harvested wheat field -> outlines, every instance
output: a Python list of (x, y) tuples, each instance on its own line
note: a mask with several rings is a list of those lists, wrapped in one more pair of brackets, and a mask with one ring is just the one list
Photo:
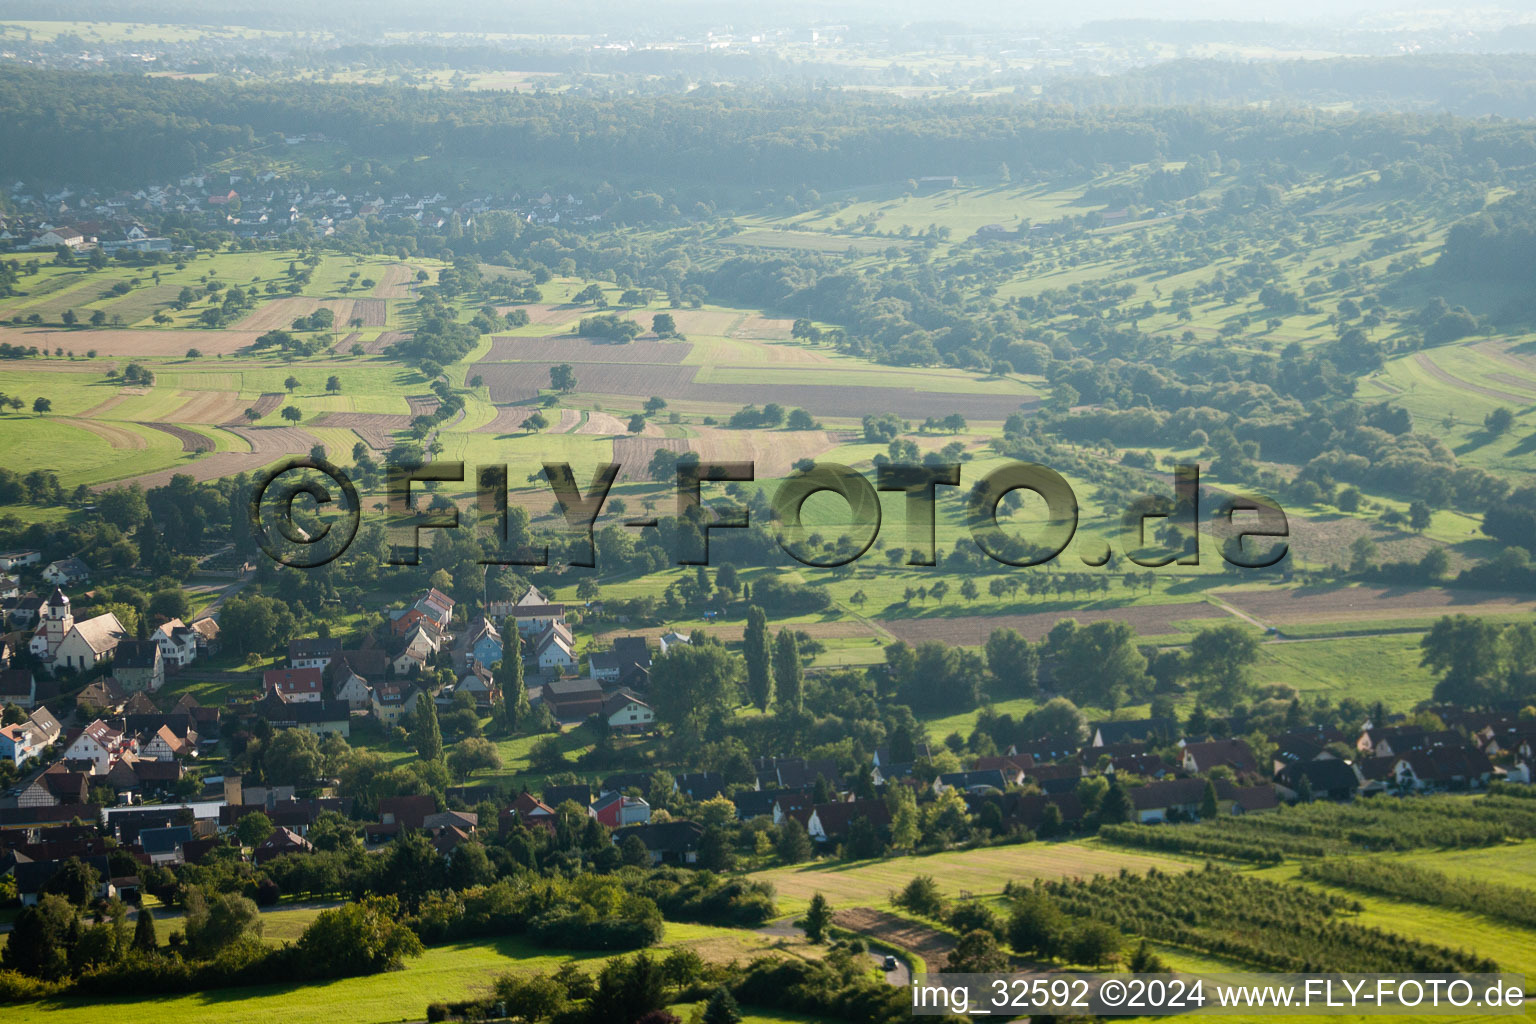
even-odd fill
[(269, 462), (285, 455), (307, 455), (311, 448), (320, 443), (317, 438), (300, 428), (276, 426), (261, 426), (251, 427), (229, 426), (228, 430), (244, 439), (251, 447), (253, 453), (266, 455)]
[(353, 344), (358, 343), (361, 337), (361, 332), (354, 331), (337, 341), (332, 348), (332, 352), (340, 354), (349, 353)]
[(824, 430), (788, 431), (728, 430), (701, 426), (698, 438), (689, 444), (706, 461), (746, 461), (754, 464), (757, 480), (772, 479), (787, 475), (795, 463), (805, 458), (813, 458), (836, 447), (838, 442)]
[(383, 353), (387, 348), (396, 343), (412, 336), (414, 332), (404, 331), (386, 331), (380, 333), (374, 340), (361, 342), (366, 354), (375, 355)]
[(613, 461), (621, 467), (616, 482), (649, 480), (647, 469), (656, 450), (664, 449), (679, 453), (690, 451), (689, 440), (680, 438), (652, 437), (640, 438), (628, 436), (613, 438)]
[(338, 325), (347, 326), (353, 325), (353, 321), (361, 320), (359, 327), (383, 327), (387, 322), (387, 304), (384, 298), (359, 298), (352, 300), (352, 308), (348, 316), (343, 320), (338, 311), (337, 320)]
[(1536, 611), (1536, 599), (1512, 593), (1415, 587), (1344, 586), (1222, 591), (1219, 596), (1226, 602), (1267, 625), (1278, 625), (1429, 618), (1461, 612), (1488, 614), (1529, 615)]
[(125, 401), (129, 396), (125, 391), (119, 391), (118, 393), (94, 406), (82, 411), (77, 414), (78, 418), (87, 419), (98, 417), (114, 408)]
[(1203, 601), (1161, 605), (1135, 605), (1112, 609), (1091, 609), (994, 615), (962, 615), (950, 617), (923, 617), (879, 620), (877, 624), (900, 639), (912, 645), (935, 639), (958, 647), (983, 645), (996, 628), (1012, 628), (1031, 641), (1042, 640), (1052, 627), (1063, 618), (1073, 618), (1083, 625), (1102, 620), (1126, 621), (1142, 637), (1168, 636), (1188, 631), (1182, 623), (1216, 619), (1230, 619), (1229, 612)]
[(583, 307), (536, 303), (525, 305), (509, 305), (496, 307), (498, 313), (503, 316), (514, 309), (521, 309), (528, 313), (530, 324), (562, 324), (576, 319), (583, 313)]
[[(99, 329), (53, 330), (45, 328), (0, 327), (0, 343), (52, 350), (60, 346), (80, 352), (95, 350), (99, 356), (141, 357), (152, 356), (182, 356), (194, 347), (205, 354), (232, 354), (250, 346), (259, 332), (244, 330), (211, 330)], [(99, 371), (99, 365), (83, 364), (83, 372)]]
[(772, 318), (753, 313), (747, 315), (743, 321), (735, 325), (729, 332), (729, 337), (746, 340), (773, 341), (790, 341), (794, 321), (788, 318)]
[(121, 425), (95, 420), (71, 419), (58, 420), (80, 428), (107, 441), (110, 447), (115, 450), (140, 450), (148, 448), (148, 442), (142, 435)]
[(306, 296), (290, 296), (266, 301), (236, 324), (236, 328), (261, 333), (276, 329), (290, 330), (295, 319), (311, 315), (322, 306), (332, 310), (335, 325), (344, 326), (352, 316), (353, 300), (324, 300)]
[(559, 419), (547, 429), (547, 433), (572, 433), (582, 421), (582, 415), (580, 411), (571, 409), (560, 409), (559, 414)]
[[(250, 406), (259, 416), (264, 417), (270, 415), (278, 409), (286, 397), (284, 393), (269, 393), (262, 393), (259, 398)], [(243, 415), (244, 411), (242, 408), (237, 415), (225, 421), (220, 425), (245, 425), (247, 422)]]
[(99, 491), (134, 483), (147, 490), (167, 485), (175, 475), (187, 475), (200, 482), (215, 480), (241, 473), (248, 473), (276, 461), (277, 457), (269, 453), (235, 452), (216, 452), (179, 464), (174, 467), (134, 477), (92, 485), (91, 490)]
[(216, 424), (223, 423), (240, 416), (246, 406), (240, 400), (237, 391), (214, 391), (210, 392), (183, 392), (183, 396), (190, 400), (163, 419), (168, 422), (177, 423)]
[(690, 344), (683, 342), (637, 341), (624, 344), (594, 342), (586, 338), (567, 336), (532, 338), (498, 336), (493, 337), (491, 351), (478, 362), (483, 363), (506, 362), (664, 364), (680, 364), (692, 349)]
[(403, 414), (381, 414), (348, 412), (324, 414), (313, 422), (316, 427), (347, 429), (351, 430), (373, 449), (382, 451), (394, 447), (395, 441), (392, 434), (410, 428), (411, 417)]
[(673, 318), (678, 332), (684, 336), (697, 335), (716, 337), (728, 337), (738, 323), (745, 320), (747, 313), (728, 310), (641, 309), (624, 311), (625, 315), (639, 323), (648, 333), (651, 329), (653, 317), (658, 313), (669, 313)]
[(396, 298), (410, 298), (414, 287), (414, 280), (417, 268), (403, 264), (398, 263), (385, 266), (376, 280), (373, 295), (381, 299)]
[(507, 434), (521, 431), (523, 421), (536, 410), (529, 406), (498, 406), (495, 417), (487, 423), (473, 429), (472, 433)]
[[(691, 394), (696, 390), (702, 395), (710, 394), (707, 388), (693, 388), (692, 383), (698, 367), (649, 363), (629, 364), (594, 362), (572, 362), (573, 370), (577, 379), (577, 391), (583, 394), (615, 395), (641, 398), (656, 395), (669, 399)], [(537, 397), (539, 390), (550, 386), (550, 370), (555, 362), (502, 362), (480, 361), (467, 370), (466, 377), (480, 375), (489, 390), (492, 401), (498, 404), (514, 403)]]
[(190, 453), (199, 452), (213, 452), (216, 446), (212, 439), (204, 435), (188, 429), (171, 424), (154, 422), (146, 422), (141, 425), (164, 432), (178, 439), (182, 446), (182, 451)]
[(405, 397), (409, 409), (408, 422), (418, 416), (430, 416), (437, 411), (441, 403), (435, 395), (413, 395)]
[(664, 435), (660, 427), (653, 423), (647, 422), (643, 430), (638, 434), (633, 434), (629, 431), (627, 419), (605, 412), (593, 411), (588, 414), (587, 420), (575, 432), (579, 434), (596, 434), (612, 436), (638, 436), (659, 437)]

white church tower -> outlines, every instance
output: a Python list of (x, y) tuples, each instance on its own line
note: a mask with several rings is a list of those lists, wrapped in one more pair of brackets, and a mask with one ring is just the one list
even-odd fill
[(54, 657), (60, 645), (74, 626), (74, 622), (69, 599), (57, 586), (43, 608), (43, 620), (40, 632), (45, 641), (43, 657), (50, 660)]

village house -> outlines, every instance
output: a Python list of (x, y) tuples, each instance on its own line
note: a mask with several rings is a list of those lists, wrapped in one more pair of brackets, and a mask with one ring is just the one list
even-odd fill
[(123, 752), (132, 750), (132, 739), (121, 730), (113, 728), (101, 719), (97, 719), (84, 728), (79, 735), (67, 746), (63, 756), (63, 760), (92, 762), (92, 774), (106, 774), (114, 760)]
[(141, 829), (138, 836), (138, 845), (152, 865), (163, 866), (179, 865), (185, 863), (184, 846), (194, 840), (192, 827), (185, 825), (173, 825), (156, 828)]
[(589, 655), (589, 674), (592, 679), (601, 683), (619, 684), (635, 669), (649, 669), (652, 661), (647, 644), (643, 637), (630, 636), (615, 638), (612, 650), (594, 652)]
[(600, 797), (588, 807), (588, 813), (600, 823), (609, 828), (615, 829), (647, 823), (650, 819), (650, 806), (643, 798), (627, 796), (621, 793), (610, 793)]
[(28, 549), (26, 550), (14, 550), (0, 553), (0, 571), (8, 571), (39, 563), (41, 559), (41, 551)]
[(699, 843), (704, 831), (703, 827), (691, 821), (676, 820), (667, 822), (638, 824), (623, 830), (622, 835), (616, 830), (613, 837), (616, 844), (633, 836), (647, 849), (652, 866), (665, 864), (690, 865), (697, 863)]
[(315, 700), (286, 702), (270, 694), (254, 705), (254, 711), (266, 720), (275, 729), (302, 729), (320, 738), (332, 735), (348, 738), (350, 734), (350, 710), (346, 705), (331, 701)]
[(562, 623), (552, 623), (535, 637), (531, 645), (531, 654), (541, 673), (568, 674), (576, 669), (578, 661), (574, 653), (574, 640), (568, 628)]
[(1364, 788), (1366, 780), (1359, 767), (1350, 762), (1330, 757), (1289, 763), (1276, 773), (1276, 784), (1281, 796), (1288, 800), (1297, 800), (1309, 793), (1311, 798), (1339, 801), (1352, 799)]
[(631, 691), (622, 688), (604, 700), (601, 713), (610, 731), (627, 735), (639, 734), (651, 731), (655, 725), (655, 714), (652, 708)]
[(25, 710), (29, 710), (37, 706), (37, 683), (31, 669), (15, 668), (0, 669), (0, 705), (13, 704)]
[(319, 702), (324, 699), (323, 672), (318, 668), (286, 668), (266, 670), (263, 675), (263, 685), (264, 693), (275, 697), (284, 703)]
[(46, 707), (39, 707), (32, 711), (26, 720), (0, 729), (0, 759), (7, 759), (18, 768), (29, 759), (39, 756), (60, 739), (63, 731), (61, 723)]
[(813, 840), (819, 842), (835, 841), (845, 836), (854, 823), (862, 819), (875, 828), (883, 832), (889, 829), (891, 818), (889, 808), (882, 799), (863, 799), (850, 801), (815, 804), (806, 823), (806, 830)]
[[(13, 871), (19, 903), (22, 907), (37, 906), (48, 884), (65, 866), (65, 860), (30, 860), (15, 864)], [(80, 858), (94, 870), (98, 883), (92, 896), (93, 900), (109, 900), (118, 893), (111, 881), (112, 873), (107, 857), (103, 855), (93, 855)]]
[(681, 644), (691, 644), (691, 638), (672, 629), (658, 637), (658, 645), (660, 654), (665, 655), (671, 648)]
[(69, 770), (61, 764), (55, 764), (40, 774), (24, 788), (17, 798), (17, 808), (82, 807), (87, 804), (91, 777), (90, 773)]
[(402, 717), (414, 710), (421, 693), (415, 686), (402, 683), (387, 683), (373, 686), (371, 709), (374, 717), (383, 724), (390, 726), (398, 725)]
[[(1198, 819), (1208, 780), (1196, 778), (1161, 781), (1128, 789), (1136, 821), (1145, 824)], [(1222, 778), (1214, 781), (1219, 813), (1233, 815), (1273, 809), (1279, 805), (1274, 786), (1238, 787)]]
[(454, 693), (469, 693), (475, 700), (477, 707), (483, 709), (493, 706), (500, 700), (500, 689), (495, 683), (493, 672), (483, 664), (474, 663), (465, 674), (459, 678)]
[(90, 581), (91, 569), (82, 559), (71, 557), (49, 563), (42, 571), (42, 578), (47, 582), (61, 587)]
[(6, 624), (15, 629), (28, 629), (38, 622), (46, 600), (31, 591), (0, 602), (0, 608), (4, 608), (4, 616)]
[(1486, 788), (1492, 777), (1493, 766), (1485, 754), (1480, 751), (1460, 746), (1441, 745), (1424, 750), (1411, 750), (1395, 758), (1393, 772), (1399, 789), (1417, 791), (1453, 791)]
[(491, 668), (501, 661), (503, 654), (503, 644), (501, 635), (487, 618), (483, 616), (470, 623), (461, 640), (461, 649), (464, 653), (459, 663), (467, 668), (477, 665)]
[(1184, 771), (1192, 773), (1205, 773), (1218, 766), (1227, 766), (1235, 772), (1253, 772), (1257, 770), (1256, 760), (1247, 743), (1239, 739), (1229, 739), (1197, 743), (1189, 743), (1184, 746), (1182, 754), (1182, 766)]
[(984, 769), (941, 774), (934, 780), (933, 787), (934, 795), (941, 795), (951, 788), (958, 789), (963, 793), (979, 793), (991, 790), (1001, 792), (1006, 788), (1007, 782), (1002, 772), (996, 769)]
[(509, 805), (498, 812), (498, 830), (505, 832), (518, 824), (531, 828), (540, 828), (550, 833), (554, 831), (555, 810), (524, 789), (513, 799)]
[(345, 704), (353, 711), (366, 711), (371, 708), (373, 697), (372, 690), (366, 678), (356, 672), (345, 657), (338, 657), (332, 664), (332, 696), (334, 700)]
[(1166, 717), (1151, 717), (1144, 719), (1096, 722), (1090, 725), (1091, 740), (1090, 745), (1094, 747), (1113, 746), (1130, 742), (1144, 743), (1153, 742), (1168, 744), (1178, 735), (1179, 726), (1176, 720)]
[(601, 713), (604, 703), (604, 694), (600, 685), (593, 680), (578, 678), (564, 678), (545, 683), (542, 692), (543, 701), (557, 721), (567, 722), (583, 720), (590, 715)]
[(307, 854), (313, 852), (313, 843), (288, 828), (279, 826), (253, 850), (254, 861), (258, 866), (263, 865), (280, 856), (295, 854)]
[(396, 676), (413, 676), (421, 674), (426, 668), (428, 663), (439, 651), (441, 642), (440, 635), (426, 624), (424, 620), (417, 620), (405, 637), (404, 645), (392, 660), (391, 667)]
[(119, 641), (112, 655), (112, 671), (120, 686), (131, 693), (140, 692), (157, 692), (165, 683), (165, 664), (160, 646), (155, 640), (143, 640), (124, 639)]
[(153, 636), (155, 643), (160, 647), (162, 658), (168, 668), (180, 669), (194, 662), (198, 656), (199, 634), (196, 630), (182, 622), (180, 618), (173, 618), (157, 627)]
[(288, 659), (290, 667), (296, 669), (325, 669), (339, 653), (341, 648), (339, 641), (332, 638), (309, 637), (290, 640), (288, 647)]
[(78, 706), (100, 713), (113, 714), (122, 710), (128, 698), (127, 694), (112, 676), (108, 676), (91, 681), (76, 697)]

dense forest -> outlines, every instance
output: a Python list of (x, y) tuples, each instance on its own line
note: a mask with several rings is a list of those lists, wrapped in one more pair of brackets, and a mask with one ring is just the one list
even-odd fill
[(1038, 177), (1085, 176), (1097, 167), (1186, 159), (1216, 151), (1228, 160), (1323, 163), (1343, 155), (1438, 165), (1447, 172), (1484, 165), (1521, 166), (1536, 162), (1536, 126), (1508, 123), (1453, 123), (1431, 118), (1170, 108), (1081, 112), (1008, 100), (937, 100), (920, 103), (810, 92), (700, 88), (685, 96), (602, 99), (500, 92), (446, 93), (388, 86), (178, 80), (9, 69), (0, 72), (0, 107), (14, 113), (0, 125), (0, 175), (12, 178), (127, 185), (186, 173), (205, 163), (274, 144), (276, 134), (317, 133), (346, 142), (353, 159), (408, 159), (423, 155), (580, 173), (594, 167), (619, 168), (632, 179), (710, 186), (712, 190), (830, 188), (935, 175), (994, 175), (1000, 164)]

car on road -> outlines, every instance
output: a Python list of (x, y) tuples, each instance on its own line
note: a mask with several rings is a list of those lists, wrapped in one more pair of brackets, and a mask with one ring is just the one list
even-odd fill
[(883, 962), (883, 968), (886, 972), (897, 970), (899, 965), (896, 956), (887, 954)]

